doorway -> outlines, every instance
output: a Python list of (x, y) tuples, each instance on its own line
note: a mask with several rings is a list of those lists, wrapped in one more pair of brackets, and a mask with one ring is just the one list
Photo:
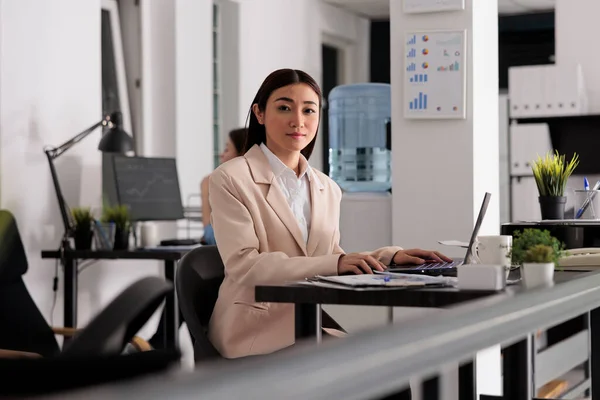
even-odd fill
[(335, 47), (323, 43), (322, 48), (322, 67), (323, 79), (322, 83), (323, 99), (321, 126), (322, 148), (323, 172), (329, 176), (329, 121), (328, 112), (329, 114), (328, 99), (329, 95), (332, 89), (338, 85), (340, 81), (340, 60), (341, 50)]

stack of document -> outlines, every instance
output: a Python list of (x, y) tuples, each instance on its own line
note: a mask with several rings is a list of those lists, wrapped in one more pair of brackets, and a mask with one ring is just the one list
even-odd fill
[(318, 282), (327, 282), (335, 284), (353, 287), (422, 287), (432, 285), (438, 286), (447, 284), (445, 277), (435, 277), (413, 274), (385, 273), (377, 274), (352, 275), (338, 276), (316, 276), (315, 279)]

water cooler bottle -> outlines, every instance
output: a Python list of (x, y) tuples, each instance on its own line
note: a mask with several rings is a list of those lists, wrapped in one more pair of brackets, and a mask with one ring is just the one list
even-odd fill
[(390, 139), (388, 133), (391, 114), (391, 88), (390, 84), (370, 83), (337, 86), (331, 91), (329, 97), (329, 157), (330, 177), (346, 192), (387, 192), (391, 187), (391, 168)]

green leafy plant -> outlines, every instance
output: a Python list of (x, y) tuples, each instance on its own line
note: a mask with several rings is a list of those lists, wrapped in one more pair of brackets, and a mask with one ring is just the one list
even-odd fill
[(89, 207), (77, 207), (71, 209), (71, 213), (76, 224), (76, 230), (87, 230), (91, 229), (92, 224), (95, 219)]
[(532, 247), (525, 252), (524, 262), (529, 263), (552, 263), (554, 260), (554, 255), (553, 248), (549, 246), (543, 244), (539, 244)]
[(103, 208), (103, 212), (101, 220), (102, 222), (107, 223), (111, 222), (115, 224), (116, 229), (123, 230), (129, 229), (130, 225), (130, 215), (128, 207), (125, 205), (121, 205), (109, 206), (105, 204)]
[[(558, 263), (558, 260), (567, 254), (564, 248), (564, 244), (556, 238), (552, 236), (548, 230), (544, 230), (528, 228), (523, 230), (523, 232), (519, 231), (513, 232), (513, 240), (511, 253), (512, 265), (522, 265), (527, 259), (527, 252), (541, 245), (548, 247), (551, 251), (548, 262)], [(538, 254), (543, 250), (535, 250), (534, 254)]]
[(567, 181), (579, 163), (579, 156), (575, 153), (569, 162), (566, 162), (565, 155), (559, 155), (558, 150), (552, 155), (549, 151), (544, 158), (540, 157), (532, 163), (532, 170), (540, 196), (544, 196), (559, 197), (563, 196), (566, 187)]

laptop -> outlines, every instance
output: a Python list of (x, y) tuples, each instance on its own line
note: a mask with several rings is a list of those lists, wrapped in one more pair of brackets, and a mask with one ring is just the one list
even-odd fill
[(486, 192), (469, 242), (465, 257), (455, 259), (451, 262), (428, 262), (418, 265), (409, 265), (395, 266), (388, 268), (387, 272), (409, 273), (430, 275), (437, 276), (441, 275), (446, 276), (456, 276), (457, 272), (457, 267), (463, 264), (467, 264), (471, 263), (472, 254), (471, 254), (473, 245), (477, 237), (489, 203), (492, 194)]

